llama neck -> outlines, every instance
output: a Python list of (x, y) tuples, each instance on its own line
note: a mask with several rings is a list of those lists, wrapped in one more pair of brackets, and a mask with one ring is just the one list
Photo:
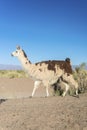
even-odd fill
[(29, 61), (27, 57), (18, 57), (18, 58), (22, 65), (25, 70), (29, 70), (30, 65), (31, 67), (31, 62)]

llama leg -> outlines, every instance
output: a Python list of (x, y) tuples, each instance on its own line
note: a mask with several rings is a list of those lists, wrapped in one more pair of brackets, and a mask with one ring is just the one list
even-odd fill
[(76, 91), (76, 95), (78, 98), (79, 93), (78, 95), (78, 84), (72, 76), (71, 78), (72, 83), (71, 81), (71, 83), (74, 87)]
[(69, 89), (69, 85), (68, 84), (63, 82), (63, 83), (65, 86), (66, 87), (65, 90), (62, 95), (64, 97), (65, 96)]
[(71, 75), (67, 78), (69, 78), (69, 83), (74, 86), (74, 87), (76, 91), (76, 96), (78, 96), (78, 84), (75, 80), (73, 76), (74, 75)]
[(49, 81), (45, 80), (43, 82), (44, 87), (46, 87), (46, 95), (48, 98), (49, 94), (48, 90), (49, 86)]
[(78, 89), (76, 89), (76, 94), (78, 97)]
[(32, 97), (33, 97), (36, 90), (39, 86), (41, 82), (42, 81), (35, 81), (34, 86), (33, 92), (32, 93)]
[(46, 90), (47, 98), (49, 96), (48, 87), (47, 85)]
[(79, 97), (78, 90), (78, 84), (77, 81), (75, 86), (76, 92), (76, 96)]

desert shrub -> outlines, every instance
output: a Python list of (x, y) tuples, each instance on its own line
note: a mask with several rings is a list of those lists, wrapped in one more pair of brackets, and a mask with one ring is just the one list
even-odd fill
[(85, 66), (87, 65), (84, 63), (83, 62), (80, 66), (76, 67), (74, 72), (73, 75), (75, 79), (75, 81), (76, 79), (79, 85), (79, 92), (81, 93), (87, 91), (87, 71)]

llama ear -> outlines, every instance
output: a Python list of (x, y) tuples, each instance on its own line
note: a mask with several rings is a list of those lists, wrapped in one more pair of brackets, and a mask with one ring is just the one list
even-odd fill
[(65, 61), (70, 63), (70, 58), (66, 58)]
[(17, 50), (20, 50), (20, 46), (16, 46)]

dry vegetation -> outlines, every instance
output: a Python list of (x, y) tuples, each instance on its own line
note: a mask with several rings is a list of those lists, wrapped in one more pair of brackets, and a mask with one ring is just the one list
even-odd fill
[(20, 70), (0, 70), (0, 79), (1, 77), (12, 78), (21, 78), (28, 77), (28, 76), (24, 71)]
[(76, 67), (74, 73), (73, 74), (76, 81), (77, 79), (77, 81), (79, 85), (79, 92), (82, 93), (87, 91), (87, 74), (86, 65), (87, 64), (83, 63), (78, 67)]

